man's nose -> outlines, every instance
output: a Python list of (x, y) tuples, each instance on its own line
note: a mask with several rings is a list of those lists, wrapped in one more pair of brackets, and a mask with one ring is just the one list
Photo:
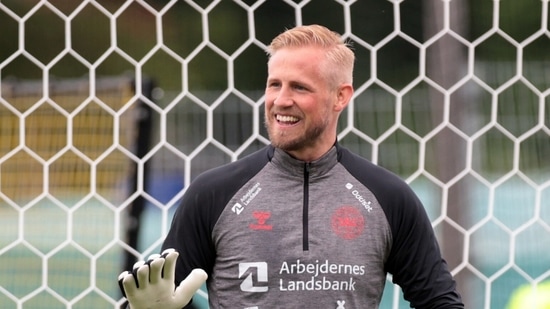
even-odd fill
[(292, 97), (287, 87), (281, 87), (280, 91), (278, 92), (276, 97), (274, 101), (274, 104), (277, 105), (285, 106), (292, 105), (293, 103)]

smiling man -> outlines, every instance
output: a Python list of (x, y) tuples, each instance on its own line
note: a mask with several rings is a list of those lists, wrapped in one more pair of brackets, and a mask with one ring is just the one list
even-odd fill
[(306, 45), (297, 38), (281, 36), (272, 42), (269, 48), (270, 58), (268, 65), (268, 77), (266, 90), (265, 103), (266, 114), (265, 119), (271, 142), (273, 146), (284, 150), (295, 157), (305, 161), (311, 161), (319, 158), (331, 148), (336, 140), (336, 128), (339, 114), (348, 104), (353, 94), (352, 75), (354, 55), (350, 49), (344, 45), (329, 46), (329, 41), (325, 42), (326, 46), (318, 45)]
[(354, 54), (339, 35), (320, 25), (294, 27), (277, 36), (268, 48), (268, 74), (265, 95), (265, 123), (272, 143), (253, 154), (234, 162), (203, 173), (190, 184), (174, 217), (172, 225), (163, 245), (168, 251), (136, 266), (134, 271), (121, 274), (121, 283), (132, 308), (181, 308), (187, 304), (193, 293), (208, 276), (207, 284), (210, 308), (378, 308), (388, 273), (392, 273), (394, 282), (403, 288), (404, 297), (414, 308), (464, 308), (455, 283), (441, 254), (429, 220), (420, 201), (407, 184), (395, 175), (342, 147), (337, 140), (337, 119), (353, 97), (352, 79)]

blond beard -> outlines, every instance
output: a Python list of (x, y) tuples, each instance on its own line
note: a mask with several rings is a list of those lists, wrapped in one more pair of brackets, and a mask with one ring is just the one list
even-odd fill
[(289, 139), (284, 133), (278, 132), (272, 132), (271, 126), (269, 122), (267, 121), (264, 123), (268, 133), (271, 142), (273, 146), (281, 149), (285, 151), (294, 151), (302, 149), (315, 144), (320, 136), (322, 135), (328, 126), (328, 119), (323, 122), (307, 129), (302, 135)]

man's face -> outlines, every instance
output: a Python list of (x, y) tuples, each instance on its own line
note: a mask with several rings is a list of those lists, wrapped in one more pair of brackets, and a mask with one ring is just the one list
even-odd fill
[(265, 95), (265, 121), (270, 139), (273, 145), (286, 151), (300, 159), (308, 161), (316, 159), (326, 152), (334, 144), (336, 137), (336, 129), (337, 113), (334, 108), (337, 97), (336, 91), (327, 85), (327, 78), (321, 68), (321, 64), (325, 61), (324, 50), (313, 47), (300, 48), (284, 48), (275, 52), (268, 63), (268, 76)]

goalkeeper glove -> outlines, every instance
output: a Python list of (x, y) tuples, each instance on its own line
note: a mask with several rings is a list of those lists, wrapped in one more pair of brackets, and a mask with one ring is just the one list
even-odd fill
[(180, 309), (187, 305), (191, 300), (194, 294), (207, 279), (207, 275), (203, 269), (194, 269), (175, 289), (175, 266), (179, 253), (172, 249), (166, 249), (161, 256), (157, 254), (150, 256), (147, 262), (142, 261), (135, 263), (132, 272), (126, 271), (120, 274), (118, 278), (120, 287), (123, 294), (127, 299), (131, 309)]

